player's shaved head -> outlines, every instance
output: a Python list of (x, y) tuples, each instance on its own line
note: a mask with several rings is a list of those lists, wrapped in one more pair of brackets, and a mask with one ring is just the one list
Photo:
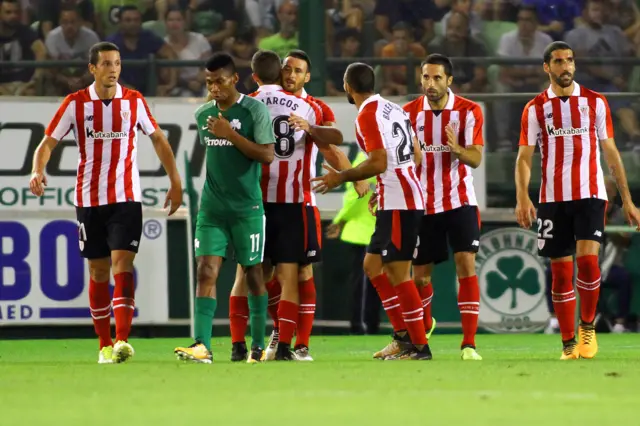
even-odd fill
[(345, 83), (352, 89), (352, 91), (358, 94), (368, 94), (374, 92), (375, 82), (375, 74), (373, 68), (367, 64), (356, 62), (358, 63), (353, 63), (348, 66), (345, 73), (344, 78)]
[(206, 62), (205, 67), (208, 71), (213, 72), (223, 69), (227, 70), (231, 74), (236, 74), (236, 69), (234, 61), (231, 55), (223, 52), (218, 52), (211, 56)]
[(251, 67), (254, 74), (260, 81), (263, 84), (280, 84), (281, 80), (281, 61), (279, 56), (274, 51), (266, 50), (260, 50), (253, 55), (251, 63)]

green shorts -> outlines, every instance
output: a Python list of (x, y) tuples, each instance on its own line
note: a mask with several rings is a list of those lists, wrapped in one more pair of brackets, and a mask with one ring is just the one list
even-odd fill
[(264, 255), (265, 220), (264, 214), (249, 217), (215, 216), (210, 213), (205, 213), (201, 210), (198, 214), (196, 226), (195, 243), (195, 256), (216, 256), (225, 257), (228, 246), (230, 242), (235, 252), (235, 259), (241, 266), (250, 266), (262, 263)]

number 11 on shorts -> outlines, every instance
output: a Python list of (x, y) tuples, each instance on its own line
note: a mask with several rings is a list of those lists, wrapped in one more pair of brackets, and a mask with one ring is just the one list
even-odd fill
[(251, 251), (252, 253), (259, 252), (261, 251), (260, 240), (260, 234), (258, 233), (256, 234), (252, 234), (250, 235), (251, 243)]

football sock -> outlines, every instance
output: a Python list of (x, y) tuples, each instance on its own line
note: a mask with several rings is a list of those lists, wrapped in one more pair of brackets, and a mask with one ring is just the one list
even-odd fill
[(424, 311), (418, 289), (413, 281), (409, 280), (394, 287), (398, 300), (402, 310), (402, 316), (411, 341), (415, 345), (425, 345), (428, 343), (426, 338), (423, 320)]
[(316, 291), (314, 279), (313, 277), (305, 281), (299, 283), (299, 293), (300, 301), (299, 312), (296, 335), (296, 346), (302, 345), (308, 347), (314, 319), (316, 306)]
[(277, 329), (279, 324), (278, 315), (278, 304), (280, 300), (281, 292), (281, 288), (280, 284), (275, 277), (267, 283), (266, 282), (266, 287), (268, 295), (268, 311), (273, 321), (273, 327)]
[(256, 347), (265, 348), (265, 334), (268, 298), (267, 292), (261, 295), (248, 295), (248, 301), (250, 316), (252, 347)]
[(463, 334), (462, 347), (469, 346), (475, 347), (475, 337), (478, 325), (479, 307), (479, 301), (480, 299), (478, 277), (476, 275), (459, 279), (460, 288), (458, 296), (458, 307), (460, 312)]
[(134, 290), (134, 285), (133, 274), (130, 272), (124, 272), (114, 275), (115, 287), (113, 297), (113, 309), (116, 327), (116, 341), (127, 341), (129, 336), (135, 309)]
[(196, 342), (204, 344), (207, 349), (211, 351), (212, 322), (214, 317), (218, 299), (206, 297), (196, 297), (195, 302), (195, 334), (194, 338)]
[(247, 297), (239, 296), (230, 296), (229, 303), (229, 311), (230, 327), (232, 343), (238, 343), (245, 342), (245, 338), (249, 315), (249, 306)]
[(395, 332), (397, 333), (407, 329), (404, 322), (400, 303), (397, 295), (386, 274), (384, 273), (376, 277), (370, 279), (378, 294)]
[(296, 328), (296, 323), (299, 311), (298, 304), (288, 301), (280, 300), (278, 309), (279, 325), (279, 343), (290, 345)]
[(420, 294), (424, 311), (424, 316), (423, 320), (426, 332), (428, 333), (432, 326), (432, 315), (431, 311), (433, 294), (433, 287), (431, 282), (420, 288)]
[(108, 346), (113, 346), (113, 342), (111, 336), (110, 324), (111, 302), (111, 297), (109, 293), (109, 282), (99, 283), (90, 278), (89, 289), (89, 294), (90, 310), (93, 321), (95, 331), (99, 338), (99, 349)]
[(576, 257), (578, 273), (576, 285), (580, 298), (580, 304), (581, 320), (586, 323), (592, 323), (595, 318), (600, 289), (601, 274), (598, 262), (598, 256), (594, 255)]
[(573, 284), (573, 275), (574, 265), (572, 260), (567, 262), (551, 262), (552, 278), (552, 299), (560, 330), (563, 342), (575, 338), (575, 319), (576, 299)]

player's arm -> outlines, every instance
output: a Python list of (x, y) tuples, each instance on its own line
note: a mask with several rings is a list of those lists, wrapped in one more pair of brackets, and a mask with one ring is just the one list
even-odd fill
[(521, 130), (518, 155), (516, 161), (515, 171), (516, 193), (517, 202), (515, 210), (517, 221), (522, 227), (527, 229), (531, 227), (532, 223), (536, 216), (536, 210), (529, 196), (529, 185), (531, 177), (532, 160), (536, 144), (541, 131), (535, 112), (535, 106), (530, 103), (526, 105), (522, 115), (521, 124)]
[(331, 145), (340, 145), (343, 141), (343, 136), (341, 131), (337, 127), (309, 123), (306, 119), (291, 113), (289, 120), (289, 124), (296, 130), (303, 130), (310, 136), (311, 136), (318, 147), (328, 147)]
[(149, 135), (156, 153), (166, 173), (170, 180), (172, 186), (181, 187), (181, 180), (176, 163), (175, 157), (165, 134), (159, 127), (153, 133)]
[(469, 112), (466, 119), (464, 135), (466, 146), (460, 146), (458, 143), (457, 134), (449, 124), (445, 130), (448, 140), (448, 144), (453, 154), (463, 163), (473, 168), (477, 168), (480, 164), (482, 160), (483, 134), (483, 116), (480, 108), (476, 104)]
[(387, 156), (385, 148), (369, 151), (367, 160), (361, 163), (357, 166), (344, 171), (338, 172), (326, 164), (322, 166), (328, 172), (324, 175), (310, 180), (316, 184), (313, 189), (317, 192), (324, 194), (346, 182), (353, 182), (365, 180), (378, 175), (386, 171), (387, 165)]
[(327, 146), (318, 146), (318, 150), (323, 156), (327, 163), (336, 170), (341, 171), (351, 168), (351, 164), (348, 159), (345, 153), (334, 145)]
[(228, 140), (247, 157), (258, 162), (268, 164), (272, 162), (274, 158), (274, 150), (275, 136), (269, 143), (259, 142), (257, 138), (255, 143), (246, 138), (232, 128), (228, 120), (219, 113), (218, 117), (208, 117), (207, 122), (209, 131), (217, 136)]

